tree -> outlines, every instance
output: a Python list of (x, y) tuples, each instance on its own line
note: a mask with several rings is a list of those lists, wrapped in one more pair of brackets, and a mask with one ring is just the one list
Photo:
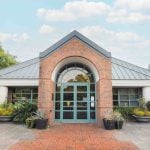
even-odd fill
[(0, 45), (0, 69), (13, 65), (17, 63), (16, 58), (16, 57), (6, 52), (5, 51)]

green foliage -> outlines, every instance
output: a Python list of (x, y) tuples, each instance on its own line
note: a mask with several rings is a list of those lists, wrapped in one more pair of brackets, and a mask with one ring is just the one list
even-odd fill
[(6, 103), (6, 102), (0, 105), (0, 115), (3, 116), (12, 116), (14, 112), (14, 107), (12, 103)]
[(149, 100), (146, 104), (146, 106), (149, 112), (150, 110), (150, 102)]
[(119, 111), (115, 110), (113, 113), (114, 120), (117, 121), (124, 121), (124, 119), (122, 115)]
[(16, 62), (15, 56), (12, 55), (6, 52), (5, 51), (0, 45), (0, 69), (13, 65), (17, 63), (17, 60)]
[(133, 114), (137, 116), (140, 116), (141, 117), (145, 115), (144, 111), (140, 110), (142, 109), (136, 108), (133, 110)]
[(150, 116), (150, 111), (141, 109), (142, 108), (135, 108), (133, 111), (133, 113), (134, 115), (142, 117), (143, 116)]
[(134, 108), (132, 107), (114, 107), (114, 111), (116, 111), (120, 112), (123, 117), (123, 118), (128, 119), (129, 119), (132, 114), (132, 112)]
[(31, 116), (31, 113), (36, 111), (37, 109), (37, 104), (35, 103), (24, 101), (20, 102), (15, 103), (14, 110), (14, 116), (13, 121), (16, 122), (20, 122), (25, 123), (26, 119)]
[(150, 111), (145, 111), (145, 115), (146, 117), (150, 117)]
[(143, 97), (139, 99), (139, 108), (143, 110), (147, 109), (146, 108), (146, 107), (145, 103), (146, 105), (145, 100)]
[(38, 116), (31, 116), (27, 118), (26, 121), (26, 126), (29, 128), (34, 128), (35, 126), (35, 122), (38, 118), (39, 120)]

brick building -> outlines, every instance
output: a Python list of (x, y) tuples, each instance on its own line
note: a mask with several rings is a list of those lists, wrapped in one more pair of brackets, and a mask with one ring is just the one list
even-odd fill
[(50, 125), (56, 122), (79, 123), (94, 123), (101, 124), (102, 118), (111, 113), (113, 106), (129, 106), (134, 107), (138, 106), (138, 99), (143, 96), (147, 101), (150, 97), (150, 70), (142, 68), (124, 61), (111, 57), (111, 53), (105, 50), (78, 32), (77, 31), (73, 31), (39, 55), (39, 57), (4, 69), (0, 70), (0, 103), (6, 100), (15, 101), (23, 100), (38, 101), (38, 108), (43, 110), (49, 119)]

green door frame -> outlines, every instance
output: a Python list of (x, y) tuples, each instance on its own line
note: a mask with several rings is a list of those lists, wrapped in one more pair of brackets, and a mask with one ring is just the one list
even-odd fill
[[(95, 120), (90, 119), (90, 83), (84, 82), (83, 83), (79, 82), (73, 82), (69, 83), (62, 83), (61, 90), (61, 96), (60, 111), (60, 120), (61, 122), (76, 123), (82, 123), (95, 122)], [(64, 108), (63, 106), (64, 102), (63, 104), (64, 98), (64, 87), (66, 87), (67, 86), (73, 86), (73, 110), (67, 112), (73, 112), (73, 119), (63, 119), (63, 112), (64, 112), (63, 108)], [(85, 86), (87, 90), (86, 92), (87, 96), (86, 94), (87, 98), (87, 109), (83, 111), (84, 112), (88, 113), (87, 114), (87, 119), (77, 119), (77, 112), (82, 112), (82, 111), (81, 110), (77, 110), (77, 96), (78, 90), (77, 92), (77, 87), (81, 87), (79, 86)]]

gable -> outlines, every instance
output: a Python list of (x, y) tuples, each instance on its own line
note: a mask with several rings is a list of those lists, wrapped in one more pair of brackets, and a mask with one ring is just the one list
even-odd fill
[(74, 31), (72, 32), (63, 38), (53, 45), (43, 52), (40, 53), (40, 58), (43, 58), (49, 55), (60, 47), (66, 43), (70, 40), (74, 38), (76, 38), (81, 41), (85, 43), (87, 45), (101, 54), (106, 57), (109, 58), (111, 57), (111, 53), (102, 48), (98, 45), (92, 41), (90, 40), (89, 39), (78, 32), (76, 31)]

